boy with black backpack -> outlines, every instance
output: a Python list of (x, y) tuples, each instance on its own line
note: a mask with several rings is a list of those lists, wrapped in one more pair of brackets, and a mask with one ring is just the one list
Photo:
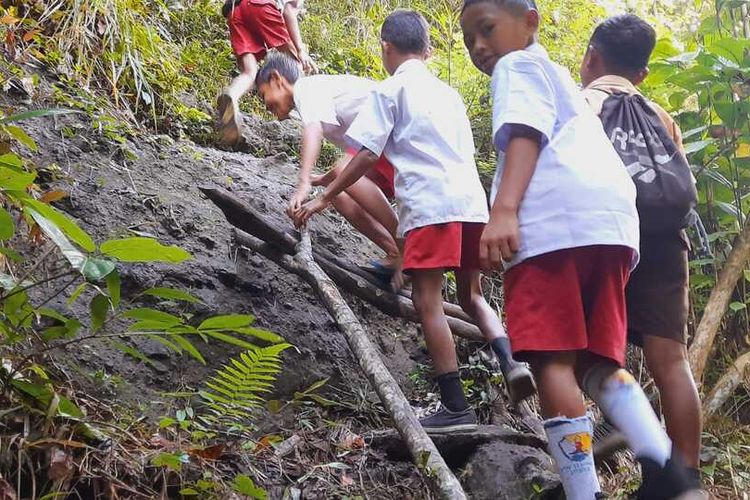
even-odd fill
[(640, 263), (631, 275), (626, 290), (629, 341), (643, 348), (647, 365), (659, 390), (668, 433), (690, 469), (696, 486), (699, 482), (699, 457), (702, 422), (700, 401), (688, 362), (686, 344), (686, 327), (688, 312), (688, 240), (684, 229), (688, 224), (690, 211), (697, 199), (694, 181), (684, 154), (680, 129), (666, 111), (643, 97), (636, 88), (648, 74), (648, 62), (656, 40), (655, 29), (635, 15), (625, 14), (607, 19), (595, 29), (580, 70), (586, 100), (599, 116), (610, 139), (626, 165), (637, 188), (637, 205), (641, 222)]

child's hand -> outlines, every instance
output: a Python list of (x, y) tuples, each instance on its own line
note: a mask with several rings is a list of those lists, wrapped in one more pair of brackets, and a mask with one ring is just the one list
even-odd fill
[(317, 74), (319, 71), (319, 69), (314, 61), (310, 55), (305, 51), (301, 51), (299, 55), (301, 63), (303, 67), (304, 73), (309, 75), (312, 74)]
[(314, 174), (310, 175), (310, 181), (312, 186), (323, 186), (325, 183), (325, 175), (321, 175)]
[(298, 186), (295, 192), (290, 199), (286, 212), (289, 217), (293, 219), (296, 212), (301, 208), (302, 204), (306, 201), (311, 190), (311, 182), (301, 182)]
[(480, 240), (480, 263), (483, 269), (500, 269), (502, 265), (502, 260), (508, 261), (512, 260), (513, 256), (519, 249), (519, 226), (517, 214), (514, 210), (503, 210), (498, 212), (494, 211), (489, 221), (484, 230)]
[(299, 210), (295, 212), (293, 217), (295, 226), (297, 228), (304, 226), (313, 215), (327, 208), (328, 203), (321, 195), (313, 200), (303, 205)]

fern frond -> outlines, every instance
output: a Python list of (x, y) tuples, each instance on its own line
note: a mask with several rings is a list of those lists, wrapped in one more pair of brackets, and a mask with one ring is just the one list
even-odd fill
[(231, 359), (205, 383), (206, 388), (200, 393), (206, 403), (219, 417), (235, 419), (242, 419), (251, 417), (251, 410), (261, 407), (264, 401), (264, 394), (271, 392), (277, 375), (281, 370), (281, 353), (291, 345), (283, 343), (262, 348), (255, 347), (242, 353), (237, 357)]

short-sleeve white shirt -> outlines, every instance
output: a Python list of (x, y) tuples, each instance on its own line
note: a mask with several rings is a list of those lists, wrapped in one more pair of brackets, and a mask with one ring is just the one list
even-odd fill
[(474, 158), (474, 144), (471, 128), (462, 99), (456, 91), (431, 74), (428, 68), (420, 60), (409, 60), (400, 65), (395, 74), (377, 85), (347, 132), (348, 139), (378, 155), (384, 155), (395, 167), (395, 191), (399, 220), (399, 234), (403, 235), (415, 228), (450, 222), (486, 222), (488, 218), (487, 198), (480, 182)]
[[(506, 269), (534, 256), (563, 249), (594, 245), (617, 245), (629, 247), (635, 250), (632, 266), (638, 262), (639, 222), (635, 204), (635, 187), (622, 162), (604, 133), (601, 123), (587, 105), (567, 70), (550, 60), (545, 50), (537, 43), (524, 50), (510, 53), (498, 61), (492, 74), (493, 112), (493, 141), (499, 153), (505, 152), (513, 125), (524, 125), (540, 132), (542, 136), (540, 156), (519, 210), (520, 248)], [(496, 171), (491, 198), (493, 203), (501, 181), (503, 166), (500, 162)]]
[(294, 97), (295, 107), (304, 125), (317, 122), (321, 124), (325, 138), (345, 150), (349, 145), (345, 137), (345, 133), (378, 82), (355, 76), (347, 75), (314, 75), (300, 78), (294, 83)]

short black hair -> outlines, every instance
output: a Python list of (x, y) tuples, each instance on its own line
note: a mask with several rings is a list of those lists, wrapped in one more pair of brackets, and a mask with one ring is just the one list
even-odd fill
[(276, 50), (272, 50), (266, 55), (265, 62), (259, 70), (256, 77), (255, 82), (256, 88), (263, 84), (267, 84), (270, 80), (272, 72), (275, 70), (291, 84), (295, 83), (301, 75), (301, 70), (298, 61), (289, 55)]
[(656, 43), (656, 33), (653, 27), (637, 16), (632, 14), (622, 14), (607, 19), (596, 27), (589, 44), (601, 54), (605, 67), (609, 72), (623, 76), (631, 76), (646, 68)]
[(430, 48), (429, 26), (427, 22), (421, 14), (413, 10), (403, 9), (397, 9), (386, 17), (381, 28), (381, 40), (390, 43), (400, 52), (406, 54), (425, 54)]
[(538, 12), (538, 9), (535, 0), (464, 0), (462, 8), (462, 12), (468, 7), (472, 5), (487, 2), (493, 3), (506, 10), (516, 15), (520, 15), (525, 13), (530, 10), (534, 10)]

